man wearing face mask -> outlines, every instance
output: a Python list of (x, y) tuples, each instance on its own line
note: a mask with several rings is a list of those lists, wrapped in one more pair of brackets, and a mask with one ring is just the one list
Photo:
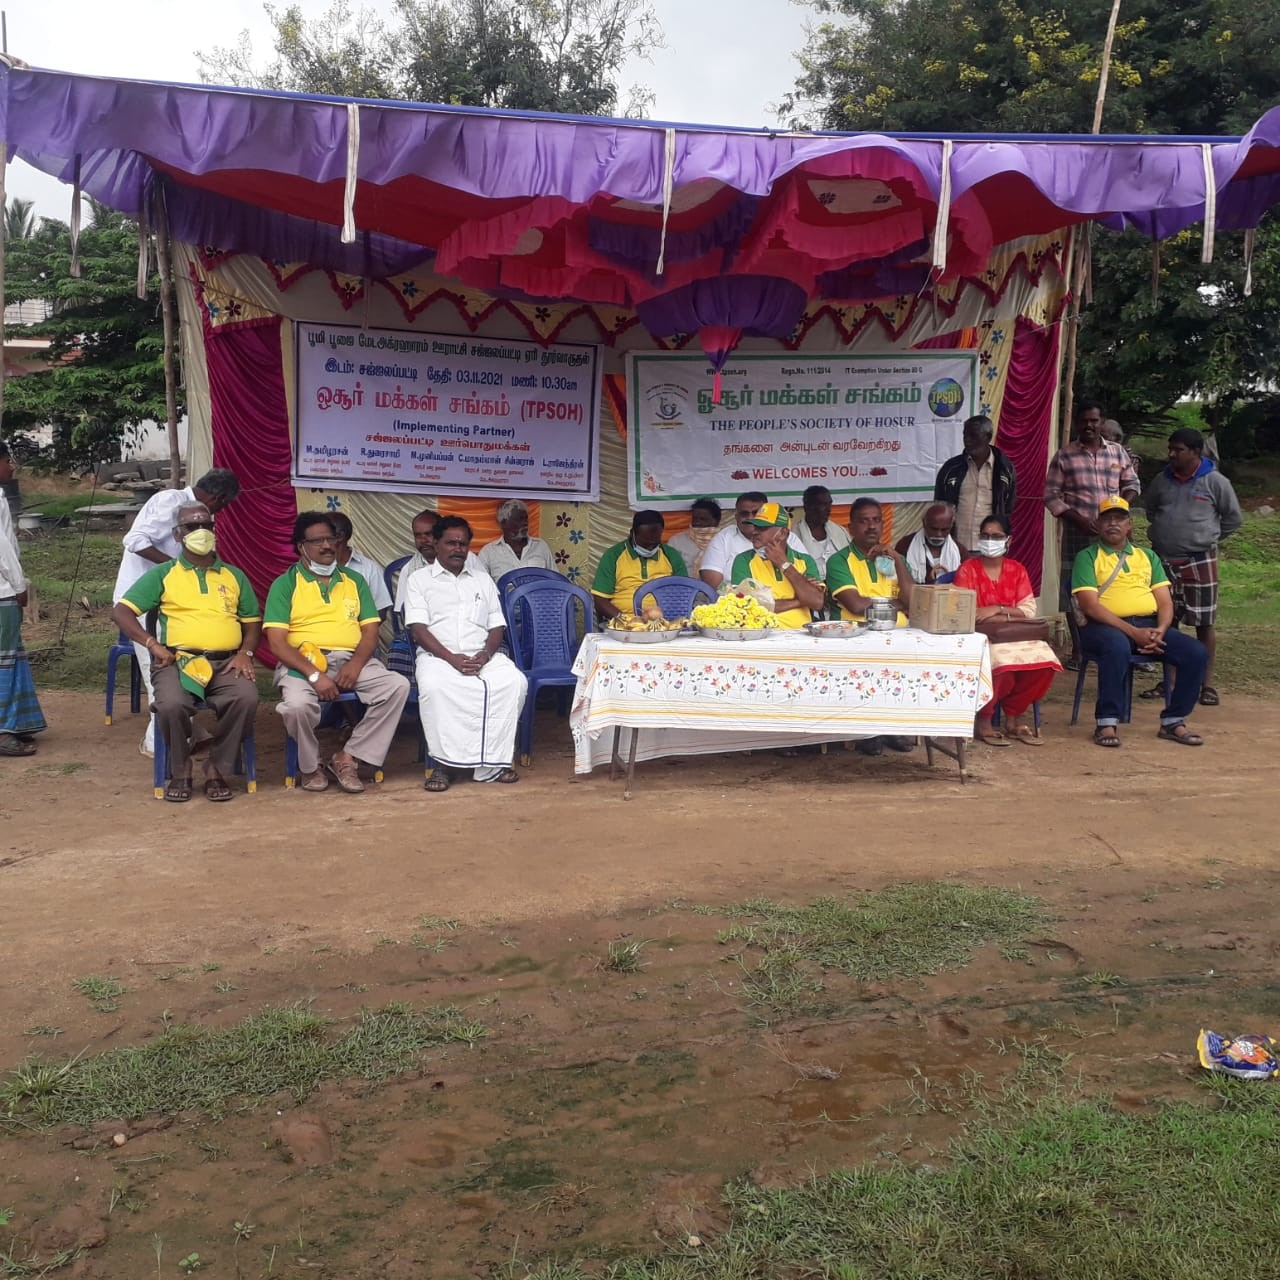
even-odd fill
[(720, 505), (712, 499), (700, 498), (693, 503), (690, 510), (690, 528), (669, 538), (666, 544), (681, 555), (691, 576), (699, 574), (705, 553), (719, 531), (722, 515)]
[(364, 791), (357, 764), (362, 761), (376, 769), (382, 766), (410, 692), (406, 677), (388, 670), (375, 656), (380, 620), (366, 582), (337, 564), (338, 532), (329, 514), (313, 511), (298, 515), (292, 538), (300, 559), (273, 583), (268, 594), (263, 626), (278, 664), (273, 679), (282, 696), (277, 710), (297, 744), (302, 790), (323, 791), (330, 785), (321, 767), (316, 730), (321, 715), (320, 702), (335, 702), (342, 692), (355, 692), (366, 710), (343, 749), (334, 753), (326, 768), (341, 790), (354, 795)]
[[(734, 561), (744, 552), (753, 549), (752, 535), (754, 530), (752, 521), (762, 507), (770, 500), (764, 492), (749, 491), (739, 495), (735, 503), (733, 523), (720, 530), (710, 542), (703, 557), (699, 574), (702, 580), (716, 589), (730, 576)], [(808, 554), (804, 544), (793, 531), (788, 537), (788, 545), (795, 553)]]
[[(687, 576), (686, 566), (679, 553), (661, 542), (665, 523), (661, 513), (652, 510), (635, 513), (629, 537), (605, 551), (601, 557), (592, 587), (592, 594), (598, 615), (604, 621), (633, 611), (634, 593), (644, 582), (667, 576)], [(652, 604), (652, 597), (646, 597), (642, 604)]]
[(496, 519), (503, 536), (484, 546), (478, 556), (479, 563), (495, 583), (504, 574), (514, 569), (534, 567), (555, 571), (554, 553), (544, 540), (529, 536), (529, 512), (525, 502), (509, 499), (498, 508)]
[(916, 534), (902, 538), (894, 548), (905, 560), (915, 582), (923, 584), (935, 584), (939, 575), (953, 573), (960, 567), (961, 559), (960, 549), (952, 535), (955, 521), (954, 509), (948, 503), (938, 502), (928, 507), (923, 514), (922, 527)]
[[(204, 505), (214, 517), (236, 499), (241, 489), (237, 477), (228, 469), (214, 468), (199, 478), (194, 485), (186, 488), (161, 490), (152, 496), (137, 515), (123, 539), (123, 552), (113, 593), (113, 601), (119, 602), (133, 584), (154, 565), (166, 563), (179, 555), (181, 545), (173, 533), (177, 511), (183, 505), (195, 503)], [(150, 702), (153, 696), (149, 655), (141, 645), (134, 644), (135, 651)], [(152, 756), (154, 743), (154, 718), (149, 713), (147, 729), (139, 749), (145, 755)]]
[[(217, 714), (217, 724), (206, 760), (204, 793), (212, 801), (228, 801), (233, 797), (225, 777), (234, 771), (239, 746), (256, 713), (258, 698), (252, 655), (261, 635), (261, 615), (255, 593), (242, 571), (217, 557), (213, 515), (205, 505), (188, 503), (177, 510), (172, 535), (182, 548), (178, 557), (153, 567), (132, 584), (113, 611), (113, 622), (133, 643), (147, 649), (154, 681), (154, 708), (157, 724), (170, 753), (171, 772), (163, 798), (174, 803), (189, 801), (192, 789), (191, 741), (193, 716), (197, 701), (202, 700)], [(142, 627), (140, 617), (155, 612), (155, 637)]]

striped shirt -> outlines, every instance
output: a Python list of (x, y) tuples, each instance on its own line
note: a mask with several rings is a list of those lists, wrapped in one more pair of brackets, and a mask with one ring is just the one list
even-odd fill
[(1091, 520), (1096, 518), (1099, 506), (1106, 497), (1123, 494), (1131, 490), (1135, 495), (1141, 490), (1140, 482), (1127, 451), (1122, 445), (1104, 441), (1097, 450), (1089, 450), (1074, 440), (1057, 452), (1050, 461), (1046, 477), (1045, 502), (1050, 512), (1057, 518), (1069, 511), (1074, 511)]

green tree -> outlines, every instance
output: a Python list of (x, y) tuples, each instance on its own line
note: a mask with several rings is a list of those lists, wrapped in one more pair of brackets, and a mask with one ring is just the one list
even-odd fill
[[(820, 17), (800, 55), (801, 75), (779, 110), (796, 127), (964, 132), (1087, 132), (1092, 124), (1102, 47), (1112, 0), (1075, 0), (1070, 6), (1034, 0), (808, 0)], [(1258, 230), (1254, 296), (1244, 298), (1241, 236), (1219, 235), (1214, 265), (1202, 267), (1198, 226), (1161, 246), (1158, 301), (1152, 302), (1153, 246), (1139, 234), (1095, 233), (1092, 274), (1094, 301), (1082, 314), (1077, 395), (1099, 395), (1128, 427), (1161, 418), (1180, 395), (1196, 390), (1231, 406), (1275, 374), (1274, 344), (1265, 339), (1280, 323), (1280, 233), (1270, 216)], [(1237, 0), (1123, 0), (1102, 121), (1102, 132), (1205, 135), (1241, 133), (1280, 96), (1280, 6)]]
[[(6, 299), (13, 302), (47, 299), (54, 311), (48, 320), (24, 329), (24, 334), (51, 338), (48, 369), (6, 382), (4, 424), (19, 455), (58, 468), (88, 466), (120, 456), (121, 442), (145, 420), (165, 420), (163, 345), (158, 299), (158, 276), (150, 278), (148, 300), (137, 299), (138, 224), (91, 201), (90, 217), (79, 241), (80, 276), (72, 277), (70, 231), (66, 223), (44, 218), (30, 237), (6, 245)], [(30, 433), (43, 426), (52, 427), (52, 444), (40, 447)]]
[[(611, 114), (619, 109), (617, 78), (628, 56), (644, 56), (661, 42), (661, 31), (648, 0), (397, 0), (389, 23), (345, 0), (334, 0), (320, 18), (306, 19), (299, 5), (263, 5), (272, 27), (273, 61), (259, 66), (247, 32), (236, 45), (198, 54), (203, 79), (212, 82), (338, 95), (588, 114)], [(649, 100), (642, 90), (633, 89), (624, 109), (634, 114)]]
[(34, 234), (35, 228), (34, 202), (16, 197), (10, 197), (5, 201), (3, 228), (4, 241), (28, 239)]

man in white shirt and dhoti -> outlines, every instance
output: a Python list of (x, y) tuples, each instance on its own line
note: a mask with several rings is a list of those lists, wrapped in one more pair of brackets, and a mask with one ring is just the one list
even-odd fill
[(525, 676), (500, 649), (506, 625), (496, 587), (485, 571), (467, 561), (473, 531), (465, 519), (449, 516), (435, 525), (435, 561), (412, 574), (406, 591), (405, 624), (420, 651), (415, 662), (421, 720), (434, 767), (424, 789), (441, 793), (451, 786), (447, 769), (472, 769), (476, 782), (516, 783), (520, 778), (512, 766), (519, 718), (528, 687)]

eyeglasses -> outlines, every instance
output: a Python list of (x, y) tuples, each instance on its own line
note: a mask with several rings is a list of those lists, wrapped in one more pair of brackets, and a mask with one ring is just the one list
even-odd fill
[(179, 523), (178, 528), (183, 531), (188, 532), (200, 529), (213, 529), (214, 525), (212, 521), (196, 521), (192, 522)]
[(303, 540), (304, 545), (316, 546), (335, 545), (341, 540), (334, 536), (321, 536), (323, 537), (309, 538)]

